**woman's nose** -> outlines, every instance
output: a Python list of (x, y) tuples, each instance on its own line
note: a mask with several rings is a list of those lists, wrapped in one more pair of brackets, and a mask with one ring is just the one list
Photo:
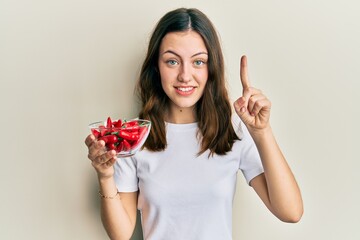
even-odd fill
[(187, 82), (191, 81), (191, 67), (187, 64), (183, 63), (180, 69), (180, 71), (178, 75), (178, 81), (183, 82)]

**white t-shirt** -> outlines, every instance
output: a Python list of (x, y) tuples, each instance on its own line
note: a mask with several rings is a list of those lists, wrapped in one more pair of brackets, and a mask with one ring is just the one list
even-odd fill
[(224, 155), (218, 155), (208, 158), (209, 150), (197, 157), (200, 147), (196, 137), (197, 129), (197, 123), (183, 124), (176, 124), (166, 123), (167, 147), (163, 152), (152, 152), (145, 150), (140, 151), (131, 157), (118, 159), (115, 165), (115, 181), (119, 192), (133, 192), (139, 190), (138, 207), (141, 213), (143, 233), (146, 240), (220, 240), (232, 239), (232, 207), (236, 184), (237, 173), (239, 169), (243, 172), (247, 182), (263, 172), (262, 164), (256, 147), (246, 128), (241, 126), (240, 120), (236, 114), (233, 119), (234, 128), (241, 140), (235, 142), (231, 151)]

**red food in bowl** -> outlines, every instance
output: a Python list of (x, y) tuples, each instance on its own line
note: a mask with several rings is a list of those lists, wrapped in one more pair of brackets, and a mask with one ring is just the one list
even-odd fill
[(109, 116), (106, 121), (96, 122), (89, 125), (92, 133), (98, 140), (102, 140), (105, 142), (105, 146), (107, 150), (115, 150), (118, 156), (124, 157), (133, 155), (137, 151), (141, 148), (145, 141), (150, 131), (151, 123), (150, 121), (141, 119), (123, 120), (112, 121), (112, 120)]

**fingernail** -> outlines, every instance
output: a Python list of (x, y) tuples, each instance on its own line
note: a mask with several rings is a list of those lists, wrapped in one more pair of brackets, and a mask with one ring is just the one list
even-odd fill
[(246, 110), (245, 107), (242, 107), (241, 109), (241, 113), (242, 111), (243, 113), (247, 111)]

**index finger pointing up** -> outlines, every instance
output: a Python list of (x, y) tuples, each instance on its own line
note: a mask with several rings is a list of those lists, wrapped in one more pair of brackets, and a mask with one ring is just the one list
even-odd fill
[(241, 57), (240, 70), (240, 77), (243, 89), (243, 91), (248, 88), (250, 87), (250, 83), (248, 77), (247, 61), (247, 57), (245, 55)]

